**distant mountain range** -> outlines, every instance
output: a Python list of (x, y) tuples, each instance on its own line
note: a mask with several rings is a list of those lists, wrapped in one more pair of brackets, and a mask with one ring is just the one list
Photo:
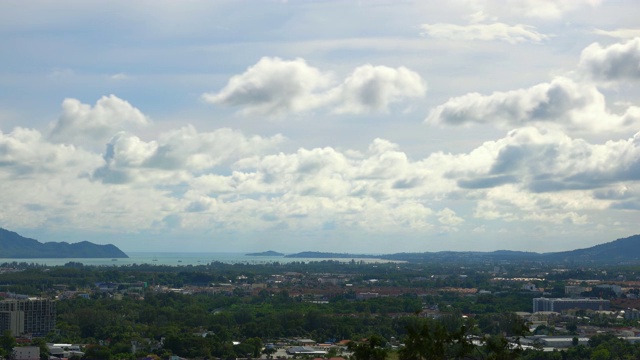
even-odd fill
[(553, 260), (573, 261), (580, 262), (584, 261), (597, 262), (603, 261), (610, 262), (640, 262), (640, 235), (634, 235), (629, 237), (618, 239), (614, 241), (597, 245), (589, 248), (580, 249), (569, 251), (544, 254), (547, 258)]
[(467, 263), (491, 261), (527, 261), (565, 263), (606, 263), (610, 264), (629, 263), (640, 263), (640, 234), (587, 248), (561, 252), (542, 253), (502, 250), (487, 252), (462, 252), (450, 251), (415, 253), (401, 253), (377, 255), (363, 254), (351, 254), (307, 251), (284, 256), (291, 258), (372, 258), (388, 260), (416, 262), (452, 262)]
[(128, 258), (128, 256), (114, 245), (99, 245), (86, 241), (71, 244), (64, 242), (50, 242), (42, 243), (36, 240), (24, 237), (14, 232), (0, 228), (0, 258), (16, 259), (33, 258)]
[[(561, 252), (542, 253), (502, 250), (487, 252), (460, 252), (452, 251), (384, 254), (380, 255), (321, 252), (308, 251), (286, 255), (272, 250), (263, 252), (245, 254), (249, 256), (283, 256), (289, 258), (323, 258), (327, 259), (364, 258), (372, 258), (388, 260), (416, 262), (448, 262), (469, 263), (491, 261), (519, 261), (567, 263), (579, 264), (584, 263), (614, 264), (627, 263), (640, 263), (640, 234), (587, 248)], [(18, 259), (25, 258), (128, 258), (128, 256), (114, 245), (99, 245), (86, 241), (71, 244), (64, 242), (52, 242), (42, 243), (36, 240), (23, 237), (14, 232), (0, 228), (0, 258)]]

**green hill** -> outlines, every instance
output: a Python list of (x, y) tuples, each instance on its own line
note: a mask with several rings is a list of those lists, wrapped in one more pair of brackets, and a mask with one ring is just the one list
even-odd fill
[(540, 253), (519, 251), (501, 250), (488, 252), (472, 251), (449, 251), (414, 253), (401, 253), (377, 255), (363, 254), (352, 254), (309, 251), (287, 255), (285, 257), (298, 258), (375, 258), (398, 261), (419, 262), (452, 262), (467, 263), (491, 261), (537, 261), (559, 263), (578, 263), (576, 262), (607, 264), (634, 263), (640, 263), (640, 235), (635, 235), (601, 244), (588, 248), (560, 252)]
[(629, 237), (593, 246), (593, 247), (568, 251), (545, 254), (546, 259), (581, 262), (605, 262), (609, 263), (630, 262), (640, 262), (640, 235), (634, 235)]
[(29, 258), (128, 258), (128, 256), (114, 245), (99, 245), (86, 241), (71, 244), (64, 242), (52, 242), (42, 243), (34, 239), (26, 238), (14, 232), (0, 228), (0, 258), (14, 259)]

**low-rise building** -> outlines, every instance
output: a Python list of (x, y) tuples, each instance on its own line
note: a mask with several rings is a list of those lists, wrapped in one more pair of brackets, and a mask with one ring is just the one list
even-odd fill
[(546, 348), (561, 349), (568, 348), (572, 346), (579, 345), (588, 345), (589, 338), (581, 336), (528, 336), (520, 339), (520, 343), (524, 345), (536, 347), (537, 346)]
[(630, 320), (639, 320), (640, 318), (640, 312), (638, 309), (632, 308), (634, 309), (628, 309), (624, 311), (624, 315), (625, 319)]
[(49, 343), (47, 345), (50, 355), (59, 358), (63, 359), (64, 358), (68, 358), (75, 355), (76, 356), (81, 357), (85, 354), (80, 350), (80, 345), (61, 343)]
[(363, 293), (359, 293), (356, 295), (356, 299), (361, 300), (365, 300), (369, 299), (378, 298), (379, 297), (379, 293), (369, 292), (365, 292)]
[(586, 287), (575, 285), (569, 285), (565, 286), (565, 295), (573, 298), (576, 297), (580, 297), (582, 293), (586, 292), (590, 290), (591, 289)]
[(609, 310), (610, 306), (610, 301), (605, 299), (583, 298), (533, 298), (533, 312), (548, 311), (562, 313), (572, 309), (597, 310)]
[(322, 356), (327, 354), (327, 352), (322, 350), (317, 350), (310, 347), (304, 346), (294, 346), (287, 349), (286, 350), (287, 354), (290, 355), (317, 355)]
[(13, 352), (12, 359), (17, 360), (40, 360), (40, 348), (36, 346), (29, 346), (25, 347), (14, 347)]
[(534, 292), (539, 291), (535, 284), (531, 283), (527, 283), (522, 285), (522, 290), (530, 291)]
[(597, 291), (598, 290), (609, 290), (619, 297), (622, 293), (622, 289), (621, 286), (613, 284), (600, 284), (595, 287)]

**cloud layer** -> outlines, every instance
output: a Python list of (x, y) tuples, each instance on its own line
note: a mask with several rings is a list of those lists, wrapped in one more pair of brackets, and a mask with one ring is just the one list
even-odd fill
[(524, 42), (541, 42), (549, 37), (536, 31), (531, 26), (519, 25), (510, 25), (503, 23), (479, 24), (458, 25), (454, 24), (437, 23), (435, 24), (425, 24), (421, 25), (422, 35), (437, 38), (449, 40), (476, 41), (502, 41), (513, 44)]
[[(202, 134), (190, 126), (162, 134), (158, 140), (147, 142), (127, 132), (119, 132), (110, 141), (102, 156), (75, 147), (51, 142), (35, 130), (18, 128), (8, 134), (0, 134), (0, 160), (4, 182), (18, 189), (25, 187), (33, 178), (46, 178), (55, 191), (48, 195), (36, 192), (26, 203), (41, 212), (45, 204), (62, 203), (73, 204), (82, 192), (91, 191), (94, 200), (81, 206), (87, 213), (100, 214), (100, 218), (83, 225), (63, 211), (57, 215), (75, 226), (96, 226), (99, 220), (114, 226), (134, 226), (140, 230), (161, 226), (201, 228), (213, 219), (222, 227), (239, 231), (248, 226), (253, 229), (266, 229), (276, 226), (301, 229), (319, 229), (329, 224), (334, 228), (389, 232), (411, 229), (422, 231), (453, 231), (473, 219), (497, 219), (556, 223), (558, 219), (584, 225), (589, 217), (583, 211), (611, 208), (632, 208), (639, 200), (636, 182), (640, 180), (640, 132), (629, 139), (596, 144), (572, 138), (560, 131), (526, 127), (511, 131), (502, 139), (485, 143), (467, 153), (454, 154), (434, 153), (421, 160), (413, 160), (394, 143), (376, 138), (365, 152), (349, 150), (340, 151), (330, 147), (303, 149), (290, 153), (273, 153), (274, 147), (285, 140), (280, 136), (266, 138), (245, 135), (228, 128)], [(446, 199), (453, 196), (476, 204), (473, 218), (466, 219), (458, 214)], [(23, 217), (3, 212), (4, 221), (17, 226), (24, 225)], [(3, 193), (3, 204), (19, 204), (17, 193)], [(128, 216), (140, 211), (150, 212), (132, 224)], [(126, 215), (125, 219), (100, 210), (101, 206)], [(153, 201), (140, 199), (141, 194), (153, 195)], [(106, 201), (120, 198), (122, 202), (108, 205)], [(136, 210), (130, 207), (135, 198)]]

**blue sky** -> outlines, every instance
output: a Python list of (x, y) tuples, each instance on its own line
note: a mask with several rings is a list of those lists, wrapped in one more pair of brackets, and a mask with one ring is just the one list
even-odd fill
[(43, 241), (112, 243), (127, 251), (299, 251), (306, 250), (373, 253), (415, 251), (512, 249), (545, 252), (585, 247), (638, 233), (640, 214), (640, 22), (638, 1), (552, 0), (378, 1), (59, 1), (2, 1), (0, 7), (0, 131), (0, 226)]

